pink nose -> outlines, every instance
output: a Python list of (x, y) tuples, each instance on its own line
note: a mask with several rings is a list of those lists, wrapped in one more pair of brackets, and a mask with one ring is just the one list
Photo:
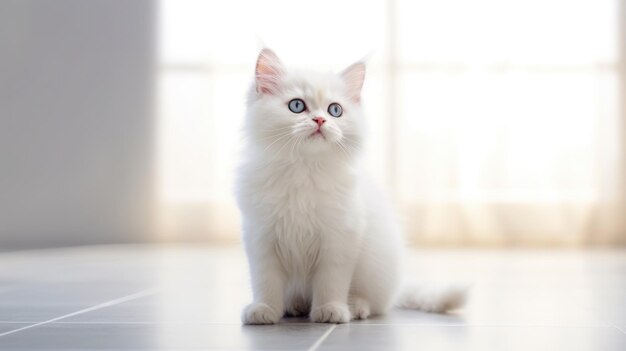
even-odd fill
[(318, 127), (320, 127), (325, 123), (325, 119), (322, 117), (314, 117), (313, 120), (317, 123)]

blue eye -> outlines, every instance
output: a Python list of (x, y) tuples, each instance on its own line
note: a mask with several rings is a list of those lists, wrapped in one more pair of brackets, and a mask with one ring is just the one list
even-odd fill
[(306, 106), (303, 100), (298, 98), (289, 101), (288, 106), (290, 110), (291, 111), (295, 113), (299, 113), (303, 112), (306, 108)]
[(328, 113), (332, 116), (337, 118), (342, 116), (343, 110), (341, 106), (337, 103), (333, 103), (329, 105), (328, 109)]

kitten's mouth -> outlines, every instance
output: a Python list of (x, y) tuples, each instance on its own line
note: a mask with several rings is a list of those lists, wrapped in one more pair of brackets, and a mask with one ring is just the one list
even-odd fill
[(315, 138), (313, 139), (321, 138), (325, 139), (325, 137), (323, 133), (322, 133), (320, 129), (317, 130), (308, 137), (311, 138)]

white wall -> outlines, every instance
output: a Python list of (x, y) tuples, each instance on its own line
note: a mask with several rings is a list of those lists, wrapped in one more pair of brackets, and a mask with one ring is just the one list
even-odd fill
[(151, 191), (153, 129), (152, 96), (154, 63), (154, 16), (156, 4), (150, 1), (4, 0), (0, 2), (0, 249), (8, 249), (110, 242), (141, 241), (150, 238), (147, 224)]

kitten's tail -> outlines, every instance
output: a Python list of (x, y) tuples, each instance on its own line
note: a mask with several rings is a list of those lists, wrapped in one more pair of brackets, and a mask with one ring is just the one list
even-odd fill
[(419, 285), (407, 286), (401, 293), (396, 303), (397, 307), (405, 309), (414, 309), (434, 313), (443, 313), (461, 308), (465, 304), (469, 290), (469, 284), (452, 284), (443, 286), (427, 286)]

